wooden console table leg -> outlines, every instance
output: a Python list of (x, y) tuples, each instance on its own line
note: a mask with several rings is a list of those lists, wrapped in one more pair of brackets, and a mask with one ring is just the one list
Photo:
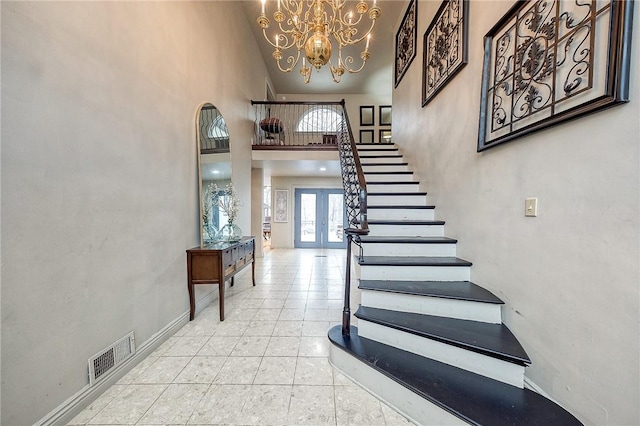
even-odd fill
[(192, 281), (191, 254), (187, 253), (187, 262), (188, 284), (188, 289), (190, 304), (190, 321), (194, 320), (195, 312), (195, 305), (194, 286)]
[(225, 282), (226, 281), (222, 280), (219, 284), (219, 301), (220, 321), (224, 321), (224, 298), (225, 286)]
[(255, 260), (256, 259), (252, 260), (252, 281), (254, 287), (256, 285), (255, 280)]

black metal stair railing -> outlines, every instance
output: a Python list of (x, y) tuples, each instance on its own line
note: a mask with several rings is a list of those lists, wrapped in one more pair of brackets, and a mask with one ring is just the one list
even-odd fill
[(366, 183), (346, 109), (344, 100), (341, 101), (343, 118), (340, 129), (337, 134), (337, 139), (344, 192), (344, 198), (348, 223), (348, 228), (344, 230), (347, 238), (347, 252), (343, 311), (342, 318), (342, 336), (350, 336), (350, 319), (351, 315), (350, 304), (351, 265), (352, 247), (354, 243), (359, 246), (361, 252), (360, 236), (369, 234), (367, 218), (367, 192)]

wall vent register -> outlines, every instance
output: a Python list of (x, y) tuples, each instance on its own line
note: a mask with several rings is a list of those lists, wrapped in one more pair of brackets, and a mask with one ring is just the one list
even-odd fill
[(105, 377), (109, 372), (135, 354), (135, 343), (134, 336), (132, 331), (106, 348), (89, 358), (88, 362), (89, 368), (89, 373), (90, 387)]

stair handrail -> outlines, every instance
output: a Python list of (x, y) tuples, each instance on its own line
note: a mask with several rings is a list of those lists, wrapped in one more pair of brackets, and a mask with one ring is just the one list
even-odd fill
[(369, 234), (367, 215), (367, 193), (366, 182), (357, 150), (344, 99), (341, 102), (344, 119), (342, 123), (342, 128), (337, 137), (344, 193), (344, 199), (348, 223), (348, 228), (344, 229), (347, 240), (347, 252), (343, 311), (342, 316), (342, 336), (350, 336), (350, 319), (351, 315), (350, 304), (350, 297), (352, 244), (354, 243), (360, 246), (360, 236)]

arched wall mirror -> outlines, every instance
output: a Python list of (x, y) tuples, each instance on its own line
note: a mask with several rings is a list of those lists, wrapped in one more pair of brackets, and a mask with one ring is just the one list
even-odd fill
[[(231, 182), (231, 176), (232, 168), (228, 129), (221, 113), (215, 106), (206, 102), (199, 110), (197, 116), (197, 140), (199, 156), (200, 186), (200, 219), (201, 241), (202, 245), (214, 242), (216, 233), (227, 223), (226, 215), (213, 200), (215, 195), (222, 196), (222, 192)], [(219, 189), (216, 195), (214, 188)]]

